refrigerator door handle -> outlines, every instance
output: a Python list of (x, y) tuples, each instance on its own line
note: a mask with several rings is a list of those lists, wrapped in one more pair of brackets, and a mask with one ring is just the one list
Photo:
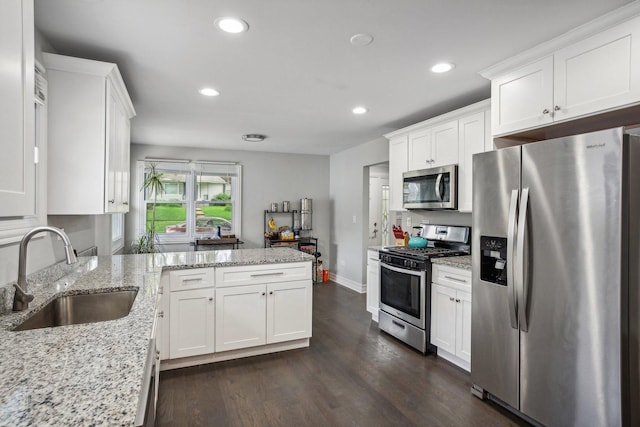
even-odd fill
[(518, 224), (518, 233), (516, 245), (516, 274), (518, 285), (517, 284), (518, 300), (518, 306), (520, 325), (520, 330), (524, 332), (528, 332), (527, 306), (528, 306), (528, 283), (525, 272), (525, 237), (527, 225), (527, 217), (529, 193), (529, 188), (523, 188), (521, 197)]
[(437, 197), (441, 202), (443, 200), (443, 196), (440, 189), (442, 177), (442, 173), (438, 174), (435, 185), (435, 189)]
[(517, 298), (515, 290), (514, 273), (514, 253), (517, 228), (517, 220), (518, 190), (512, 190), (509, 211), (507, 235), (507, 281), (508, 301), (511, 327), (514, 329), (518, 329), (518, 309)]

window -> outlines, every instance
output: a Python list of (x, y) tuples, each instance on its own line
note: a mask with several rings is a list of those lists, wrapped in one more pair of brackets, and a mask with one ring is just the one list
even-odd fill
[(154, 194), (149, 188), (140, 192), (139, 225), (138, 229), (139, 235), (151, 228), (153, 222), (160, 243), (181, 242), (189, 242), (201, 237), (213, 236), (220, 230), (221, 235), (232, 235), (240, 236), (241, 201), (241, 166), (233, 163), (164, 161), (138, 161), (138, 188), (142, 188), (152, 162), (156, 165), (156, 171), (160, 173), (164, 191)]

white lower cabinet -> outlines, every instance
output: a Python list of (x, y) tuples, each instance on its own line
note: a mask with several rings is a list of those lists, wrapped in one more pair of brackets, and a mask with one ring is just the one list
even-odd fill
[(297, 281), (221, 288), (216, 290), (216, 351), (226, 351), (311, 337), (311, 314), (312, 294), (310, 281), (306, 280)]
[(366, 299), (367, 309), (372, 315), (372, 320), (378, 322), (379, 296), (379, 258), (378, 260), (379, 252), (376, 250), (368, 250), (367, 265), (367, 297)]
[(448, 266), (434, 265), (433, 269), (432, 290), (431, 343), (438, 348), (438, 356), (448, 360), (468, 371), (470, 370), (471, 352), (471, 271)]
[(218, 352), (266, 344), (266, 285), (250, 285), (216, 289), (216, 332), (215, 347)]
[(215, 288), (206, 288), (204, 289), (190, 290), (171, 292), (170, 337), (170, 359), (206, 354), (214, 352), (215, 303), (214, 304)]

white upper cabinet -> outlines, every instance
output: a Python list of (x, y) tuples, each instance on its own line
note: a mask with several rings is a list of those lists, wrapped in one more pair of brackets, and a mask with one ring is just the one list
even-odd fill
[(640, 101), (640, 17), (612, 29), (601, 33), (556, 52), (554, 56), (554, 120), (563, 120), (634, 103)]
[(473, 172), (472, 174), (473, 154), (485, 152), (487, 143), (486, 123), (490, 114), (488, 109), (463, 117), (458, 121), (459, 131), (459, 151), (458, 184), (458, 210), (462, 212), (472, 212), (472, 192), (473, 184), (472, 180)]
[(492, 135), (503, 136), (561, 122), (640, 104), (640, 15), (640, 3), (634, 2), (628, 5), (550, 41), (485, 70), (481, 74), (492, 81)]
[(408, 167), (408, 137), (405, 135), (390, 139), (389, 150), (389, 210), (396, 211), (402, 210), (403, 198), (403, 173), (407, 171)]
[(34, 33), (33, 0), (3, 0), (0, 4), (0, 52), (2, 64), (0, 68), (0, 136), (2, 151), (0, 158), (0, 217), (15, 217), (32, 216), (36, 214), (35, 140), (34, 77)]
[(453, 120), (434, 127), (432, 130), (432, 136), (433, 140), (432, 145), (432, 163), (431, 167), (436, 167), (458, 163), (458, 120)]
[(505, 134), (516, 130), (529, 128), (552, 123), (553, 83), (553, 57), (548, 57), (498, 78), (492, 81), (492, 115), (493, 119), (492, 132), (495, 135)]
[(130, 119), (136, 114), (116, 64), (45, 53), (44, 57), (49, 81), (49, 118), (48, 213), (61, 215), (78, 214), (97, 214), (121, 212), (129, 212), (129, 186)]
[(429, 168), (433, 166), (433, 154), (432, 133), (432, 129), (419, 130), (408, 135), (408, 170), (417, 170)]

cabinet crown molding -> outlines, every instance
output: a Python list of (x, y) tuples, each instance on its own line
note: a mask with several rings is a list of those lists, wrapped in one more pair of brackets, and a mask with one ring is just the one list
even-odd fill
[(428, 119), (403, 128), (397, 130), (383, 135), (385, 138), (390, 139), (394, 137), (406, 134), (413, 131), (447, 122), (451, 120), (454, 120), (469, 114), (489, 108), (491, 104), (491, 99), (489, 98), (467, 106)]
[(93, 75), (110, 79), (113, 88), (118, 95), (127, 111), (128, 118), (134, 117), (136, 113), (117, 64), (56, 54), (43, 52), (43, 59), (46, 69), (51, 70), (80, 73), (88, 75)]
[(575, 28), (570, 30), (563, 34), (533, 47), (483, 70), (478, 73), (483, 77), (491, 80), (507, 72), (521, 67), (551, 55), (556, 51), (577, 42), (639, 16), (640, 16), (640, 0), (636, 0), (630, 3), (603, 15)]

